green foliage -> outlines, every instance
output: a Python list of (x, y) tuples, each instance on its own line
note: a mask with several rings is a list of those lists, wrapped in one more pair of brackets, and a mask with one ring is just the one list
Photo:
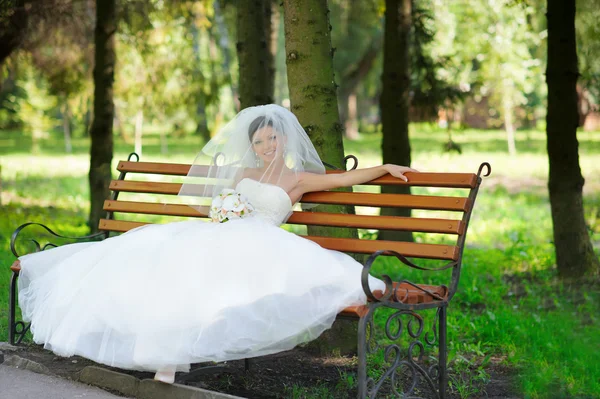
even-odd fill
[[(600, 353), (593, 349), (600, 346), (600, 297), (597, 282), (591, 281), (573, 288), (559, 281), (556, 276), (547, 188), (547, 161), (544, 132), (517, 132), (517, 144), (521, 149), (516, 159), (504, 155), (503, 132), (468, 130), (456, 132), (454, 139), (464, 147), (463, 156), (441, 153), (441, 145), (446, 139), (445, 132), (426, 125), (411, 125), (411, 139), (415, 150), (414, 165), (420, 170), (475, 171), (481, 161), (489, 161), (493, 168), (492, 176), (484, 180), (470, 225), (459, 290), (448, 309), (450, 377), (451, 390), (459, 397), (485, 397), (486, 383), (498, 367), (509, 372), (522, 396), (534, 398), (565, 397), (596, 397), (600, 395)], [(9, 132), (1, 132), (0, 151), (2, 166), (2, 202), (0, 227), (0, 341), (6, 340), (7, 291), (10, 274), (8, 267), (14, 259), (8, 248), (11, 233), (18, 225), (27, 221), (39, 221), (66, 235), (79, 236), (86, 234), (88, 149), (84, 139), (74, 140), (74, 155), (64, 157), (60, 141), (50, 140), (41, 145), (41, 155), (29, 156), (30, 141)], [(200, 141), (184, 140), (168, 156), (160, 153), (158, 134), (150, 129), (144, 159), (189, 163), (200, 146)], [(593, 243), (600, 244), (600, 185), (588, 177), (584, 192), (587, 218)], [(600, 152), (600, 138), (597, 133), (581, 133), (579, 137), (582, 170), (585, 177), (600, 175), (600, 166), (596, 160)], [(374, 265), (374, 272), (426, 283), (448, 283), (448, 275), (437, 276), (410, 271), (390, 259), (384, 259)], [(348, 152), (358, 155), (362, 167), (379, 164), (380, 136), (373, 134), (345, 144)], [(323, 385), (288, 387), (290, 397), (339, 397), (338, 392)], [(355, 374), (340, 372), (339, 392), (356, 385)], [(383, 372), (384, 358), (373, 358), (369, 374), (375, 378)], [(117, 140), (115, 162), (125, 157), (131, 146)], [(431, 242), (434, 235), (418, 234), (415, 240)]]
[(600, 16), (600, 1), (596, 0), (578, 0), (576, 4), (577, 8), (576, 15), (577, 50), (579, 63), (579, 67), (581, 75), (579, 83), (590, 91), (596, 104), (600, 101), (600, 42), (598, 39), (600, 36), (600, 26), (598, 23)]

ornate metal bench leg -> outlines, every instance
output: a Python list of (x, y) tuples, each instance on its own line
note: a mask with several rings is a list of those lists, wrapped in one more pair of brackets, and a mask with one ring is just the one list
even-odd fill
[(447, 306), (442, 306), (439, 310), (439, 361), (438, 365), (439, 369), (438, 377), (439, 379), (439, 397), (442, 399), (446, 399), (447, 379), (447, 322), (446, 318)]
[(16, 345), (21, 343), (30, 327), (30, 324), (26, 324), (21, 321), (16, 322), (16, 298), (18, 273), (13, 272), (11, 277), (11, 281), (9, 291), (9, 308), (8, 333), (9, 343), (12, 345)]
[(372, 316), (371, 311), (366, 315), (362, 316), (359, 320), (358, 325), (358, 398), (361, 399), (367, 398), (368, 391), (367, 374), (367, 328), (369, 328), (371, 317)]
[(9, 313), (8, 328), (9, 342), (11, 345), (15, 345), (15, 335), (16, 327), (15, 323), (16, 303), (16, 286), (18, 274), (13, 272), (11, 278), (9, 293)]

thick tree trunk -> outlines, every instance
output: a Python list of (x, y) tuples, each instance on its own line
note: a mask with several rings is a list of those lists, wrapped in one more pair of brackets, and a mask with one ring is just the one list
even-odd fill
[[(296, 115), (312, 141), (323, 161), (343, 168), (344, 151), (342, 138), (343, 128), (340, 122), (334, 78), (328, 9), (326, 0), (284, 0), (284, 18), (287, 73), (292, 112)], [(339, 237), (356, 237), (356, 231), (345, 229), (335, 229), (319, 227), (311, 227), (308, 233), (318, 235), (331, 235)], [(353, 211), (347, 207), (333, 206), (320, 206), (317, 210), (348, 213)]]
[(17, 0), (12, 4), (0, 4), (0, 11), (3, 15), (2, 19), (0, 19), (0, 66), (6, 58), (8, 58), (13, 51), (19, 47), (25, 36), (29, 20), (29, 15), (27, 5), (25, 0)]
[(104, 213), (102, 209), (104, 200), (110, 196), (109, 184), (111, 179), (111, 163), (113, 155), (113, 122), (114, 110), (113, 93), (114, 71), (116, 58), (115, 51), (115, 36), (117, 25), (115, 5), (115, 0), (97, 1), (96, 8), (95, 51), (95, 64), (93, 73), (94, 85), (94, 115), (90, 133), (91, 139), (89, 179), (91, 203), (89, 221), (90, 228), (93, 232), (97, 231), (99, 220)]
[[(325, 162), (343, 167), (344, 154), (342, 137), (343, 129), (340, 123), (334, 78), (329, 19), (326, 0), (284, 0), (284, 20), (287, 75), (292, 110), (310, 137), (320, 156)], [(308, 345), (308, 349), (322, 353), (339, 352), (343, 354), (356, 352), (356, 323), (338, 320), (333, 327), (317, 340)], [(346, 237), (357, 237), (357, 231), (353, 229), (339, 229), (319, 227), (310, 227), (308, 233), (312, 235)], [(344, 213), (354, 212), (352, 207), (334, 206), (318, 206), (317, 211)]]
[(548, 28), (548, 55), (546, 77), (548, 88), (547, 131), (547, 147), (549, 159), (549, 192), (553, 225), (553, 232), (559, 276), (566, 278), (576, 278), (584, 275), (597, 273), (600, 269), (600, 262), (593, 249), (584, 216), (582, 193), (584, 182), (579, 163), (577, 134), (578, 118), (576, 85), (578, 74), (575, 34), (575, 0), (548, 0), (547, 14)]
[[(383, 162), (409, 166), (411, 162), (411, 153), (408, 128), (409, 124), (409, 107), (410, 103), (409, 94), (410, 83), (409, 68), (409, 38), (411, 27), (411, 0), (386, 0), (384, 44), (384, 60), (382, 82), (382, 93), (380, 99), (381, 118), (383, 131), (382, 146)], [(413, 241), (411, 232), (381, 231), (378, 239), (388, 240)], [(410, 216), (410, 209), (404, 209), (382, 208), (381, 215)], [(406, 186), (395, 187), (383, 186), (381, 192), (403, 194), (410, 193), (410, 187)]]
[(274, 78), (274, 58), (271, 52), (271, 12), (272, 2), (268, 0), (239, 0), (237, 14), (237, 49), (239, 65), (239, 100), (241, 109), (257, 105), (269, 104), (273, 102)]

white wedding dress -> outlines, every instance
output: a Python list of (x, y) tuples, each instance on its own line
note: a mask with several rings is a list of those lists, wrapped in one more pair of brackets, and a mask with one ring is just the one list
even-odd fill
[[(22, 272), (19, 281), (19, 302), (25, 321), (31, 321), (34, 341), (62, 356), (80, 355), (106, 365), (129, 369), (154, 371), (167, 365), (186, 371), (191, 363), (247, 358), (288, 350), (299, 344), (314, 339), (331, 326), (338, 312), (349, 305), (365, 303), (366, 299), (360, 284), (362, 266), (348, 255), (329, 250), (278, 227), (291, 211), (292, 204), (286, 192), (279, 187), (244, 178), (235, 189), (246, 195), (255, 209), (251, 217), (219, 224), (195, 220), (159, 225), (148, 225), (100, 242), (72, 244), (20, 257)], [(372, 289), (384, 289), (381, 280), (371, 279)]]

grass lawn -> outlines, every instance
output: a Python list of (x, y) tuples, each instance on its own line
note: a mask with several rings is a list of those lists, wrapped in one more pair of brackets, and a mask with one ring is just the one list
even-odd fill
[[(492, 164), (492, 176), (484, 180), (470, 225), (459, 290), (449, 307), (449, 344), (453, 390), (462, 397), (484, 396), (482, 390), (488, 378), (486, 368), (491, 360), (513, 368), (518, 390), (527, 398), (600, 397), (600, 297), (598, 280), (592, 280), (570, 287), (557, 280), (552, 239), (552, 228), (547, 190), (547, 161), (544, 131), (517, 132), (517, 157), (508, 157), (503, 132), (471, 130), (453, 132), (453, 140), (462, 145), (462, 154), (442, 152), (447, 133), (422, 124), (411, 127), (413, 167), (423, 171), (475, 172), (482, 161)], [(7, 339), (7, 323), (9, 266), (14, 259), (9, 248), (10, 235), (17, 226), (27, 221), (39, 221), (68, 236), (86, 235), (86, 217), (89, 209), (87, 179), (89, 160), (87, 138), (74, 139), (74, 154), (65, 156), (60, 135), (44, 141), (38, 154), (30, 155), (31, 142), (17, 132), (0, 132), (1, 201), (0, 218), (0, 342)], [(596, 249), (600, 249), (600, 138), (600, 132), (580, 133), (580, 162), (586, 182), (584, 193), (586, 216)], [(170, 139), (168, 154), (161, 154), (158, 134), (145, 137), (142, 159), (189, 163), (202, 145), (198, 138)], [(380, 164), (380, 134), (364, 134), (359, 141), (346, 142), (346, 153), (358, 155), (361, 167)], [(376, 264), (376, 271), (387, 273), (396, 278), (411, 278), (424, 282), (431, 278), (398, 267), (391, 259)], [(322, 388), (295, 386), (290, 389), (290, 397), (323, 397)], [(133, 150), (133, 146), (117, 140), (114, 164)]]

